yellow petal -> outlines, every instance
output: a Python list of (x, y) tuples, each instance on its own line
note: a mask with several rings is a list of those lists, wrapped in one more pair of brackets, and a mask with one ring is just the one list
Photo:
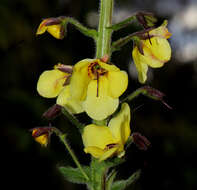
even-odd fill
[(100, 148), (92, 146), (91, 146), (84, 148), (84, 150), (85, 153), (90, 153), (93, 157), (98, 158), (99, 158), (104, 154), (104, 150)]
[(146, 40), (144, 42), (144, 46), (143, 48), (144, 52), (144, 56), (142, 55), (144, 62), (145, 62), (150, 66), (154, 68), (158, 68), (163, 66), (165, 62), (169, 61), (171, 57), (171, 48), (168, 41), (166, 39), (158, 37), (154, 37), (150, 39), (151, 40), (151, 44), (149, 40)]
[(42, 73), (39, 78), (37, 85), (37, 90), (40, 95), (47, 98), (52, 98), (57, 96), (63, 88), (63, 85), (65, 81), (68, 74), (62, 72), (58, 70), (50, 70)]
[(82, 136), (83, 142), (85, 148), (90, 147), (96, 147), (101, 149), (104, 150), (104, 148), (107, 146), (105, 145), (116, 143), (115, 139), (114, 139), (110, 130), (107, 126), (99, 126), (92, 124), (85, 126)]
[(124, 92), (127, 88), (128, 84), (128, 76), (126, 72), (122, 71), (116, 71), (118, 72), (111, 71), (113, 72), (108, 72), (107, 77), (109, 81), (109, 89), (111, 97), (116, 98), (117, 98), (124, 93)]
[(88, 83), (90, 82), (90, 79), (88, 75), (88, 65), (94, 60), (90, 59), (85, 59), (79, 62), (74, 66), (72, 75), (70, 83), (70, 92), (73, 98), (76, 99), (80, 100), (84, 100), (86, 96)]
[(146, 79), (147, 79), (147, 75), (148, 67), (146, 57), (142, 55), (139, 51), (137, 47), (134, 47), (133, 51), (132, 52), (133, 60), (136, 66), (136, 68), (138, 72), (138, 79), (140, 83), (145, 83)]
[(103, 153), (99, 158), (99, 161), (107, 160), (106, 159), (111, 157), (111, 155), (112, 157), (114, 153), (116, 153), (119, 147), (118, 146), (114, 146), (116, 147), (111, 148)]
[(168, 23), (166, 19), (161, 26), (150, 31), (149, 34), (155, 36), (155, 37), (166, 38), (166, 39), (170, 38), (172, 34), (168, 31), (167, 26)]
[(114, 65), (111, 65), (103, 62), (99, 60), (97, 60), (97, 61), (102, 68), (108, 71), (120, 71), (120, 69)]
[(45, 26), (45, 23), (48, 21), (46, 19), (42, 21), (39, 26), (37, 30), (36, 35), (38, 35), (42, 34), (47, 30), (47, 26)]
[(96, 120), (102, 120), (106, 118), (113, 113), (117, 108), (119, 103), (119, 99), (110, 97), (109, 90), (109, 82), (105, 76), (101, 76), (100, 78), (99, 76), (99, 81), (97, 84), (97, 80), (93, 80), (89, 83), (88, 87), (86, 100), (83, 103), (84, 110), (85, 110), (90, 117)]
[(127, 103), (123, 103), (120, 111), (116, 116), (111, 119), (108, 125), (113, 135), (119, 143), (120, 142), (122, 146), (123, 145), (125, 144), (127, 140), (130, 135), (130, 109), (128, 104)]
[(84, 111), (82, 106), (82, 102), (78, 100), (73, 99), (70, 94), (70, 86), (68, 85), (64, 87), (60, 93), (58, 97), (56, 102), (57, 104), (62, 106), (68, 109), (71, 113), (76, 114), (80, 113)]
[(53, 25), (47, 26), (47, 30), (51, 35), (57, 39), (62, 39), (61, 31), (61, 27), (63, 27), (59, 24), (57, 25)]
[(48, 142), (48, 134), (44, 134), (40, 136), (35, 138), (35, 141), (42, 145), (43, 146), (47, 146)]

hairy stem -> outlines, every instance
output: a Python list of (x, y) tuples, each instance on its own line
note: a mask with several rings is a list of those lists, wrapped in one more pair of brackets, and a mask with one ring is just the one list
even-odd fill
[(113, 4), (113, 0), (100, 0), (100, 14), (98, 30), (98, 35), (96, 47), (96, 57), (99, 58), (103, 57), (105, 55), (109, 55), (110, 57), (111, 47), (111, 41), (112, 29), (108, 28), (110, 27), (112, 22)]

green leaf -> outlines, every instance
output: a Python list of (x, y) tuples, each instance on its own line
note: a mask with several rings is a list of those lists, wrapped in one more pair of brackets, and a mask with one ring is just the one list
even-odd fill
[[(65, 178), (69, 181), (73, 183), (83, 184), (87, 184), (89, 182), (84, 176), (79, 169), (80, 168), (64, 167), (59, 167), (59, 170)], [(90, 168), (86, 166), (83, 166), (83, 169), (88, 176), (89, 176), (90, 172)]]
[(123, 190), (131, 184), (135, 182), (140, 176), (141, 171), (139, 169), (138, 171), (131, 175), (128, 179), (124, 180), (115, 181), (112, 186), (111, 190)]

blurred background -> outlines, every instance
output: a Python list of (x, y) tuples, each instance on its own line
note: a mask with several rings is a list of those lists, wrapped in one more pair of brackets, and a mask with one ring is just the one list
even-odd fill
[[(36, 90), (36, 85), (39, 75), (45, 70), (52, 69), (53, 65), (59, 62), (66, 64), (74, 64), (81, 59), (94, 57), (95, 47), (93, 40), (86, 37), (69, 24), (67, 36), (64, 40), (56, 40), (47, 33), (37, 37), (35, 35), (38, 26), (43, 18), (65, 15), (74, 17), (87, 26), (96, 28), (98, 20), (97, 9), (99, 4), (99, 0), (0, 0), (0, 57), (1, 67), (0, 71), (1, 93), (1, 159), (1, 173), (3, 177), (1, 185), (9, 189), (15, 188), (38, 189), (44, 189), (48, 188), (59, 190), (85, 188), (84, 186), (73, 185), (65, 180), (57, 170), (57, 166), (68, 165), (75, 166), (69, 155), (56, 137), (52, 136), (51, 143), (47, 149), (42, 147), (32, 139), (29, 129), (38, 126), (45, 126), (49, 123), (40, 116), (55, 103), (55, 99), (45, 99), (39, 96)], [(167, 18), (169, 22), (169, 31), (173, 34), (170, 40), (172, 48), (172, 59), (160, 69), (149, 69), (147, 84), (166, 93), (165, 101), (174, 109), (172, 111), (159, 102), (141, 96), (130, 103), (132, 112), (131, 125), (132, 132), (139, 132), (147, 137), (152, 143), (151, 147), (145, 152), (138, 150), (133, 144), (127, 152), (127, 161), (119, 167), (120, 172), (116, 178), (126, 178), (137, 169), (142, 168), (142, 176), (135, 185), (127, 188), (141, 190), (148, 189), (157, 190), (185, 189), (189, 190), (197, 189), (197, 156), (196, 152), (197, 142), (197, 117), (196, 113), (197, 79), (197, 0), (116, 0), (115, 5), (113, 22), (116, 23), (129, 16), (134, 12), (143, 10), (153, 12), (158, 16), (160, 23)], [(133, 44), (131, 42), (120, 51), (113, 54), (112, 61), (121, 68), (129, 72), (129, 88), (125, 95), (142, 86), (138, 83), (136, 73), (131, 54)], [(68, 140), (83, 164), (87, 164), (91, 158), (82, 151), (81, 138), (77, 131), (63, 115), (54, 120), (51, 124), (68, 133)], [(115, 40), (132, 32), (139, 30), (139, 25), (135, 23), (127, 28), (114, 33), (113, 38)], [(85, 113), (77, 117), (84, 119)]]

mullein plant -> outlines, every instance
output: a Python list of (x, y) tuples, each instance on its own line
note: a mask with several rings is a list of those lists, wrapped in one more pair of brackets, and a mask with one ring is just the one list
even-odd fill
[[(147, 79), (147, 75), (148, 67), (157, 68), (162, 67), (171, 57), (171, 48), (167, 39), (171, 36), (167, 28), (167, 21), (165, 20), (161, 26), (156, 27), (157, 19), (152, 13), (146, 12), (138, 12), (120, 23), (112, 24), (113, 0), (101, 0), (99, 12), (100, 16), (98, 30), (88, 28), (80, 23), (75, 19), (70, 17), (62, 16), (55, 18), (48, 18), (43, 20), (39, 26), (36, 34), (39, 35), (47, 32), (57, 39), (63, 39), (66, 34), (67, 25), (72, 24), (81, 32), (88, 37), (93, 38), (96, 44), (96, 52), (94, 58), (86, 58), (73, 65), (56, 64), (53, 69), (45, 71), (40, 75), (37, 85), (37, 90), (40, 95), (45, 98), (56, 98), (56, 103), (43, 114), (44, 117), (51, 121), (60, 114), (64, 114), (75, 127), (77, 127), (81, 136), (84, 147), (83, 152), (91, 156), (91, 161), (89, 166), (81, 165), (78, 158), (67, 142), (67, 134), (52, 126), (36, 127), (32, 129), (32, 135), (37, 142), (46, 147), (50, 141), (50, 137), (52, 133), (56, 134), (67, 149), (76, 165), (76, 169), (69, 166), (62, 166), (58, 168), (64, 177), (69, 181), (80, 184), (86, 184), (88, 189), (95, 190), (123, 190), (129, 185), (135, 182), (140, 176), (140, 169), (124, 180), (115, 180), (117, 172), (114, 168), (127, 160), (127, 150), (133, 142), (140, 150), (146, 150), (150, 144), (146, 137), (137, 132), (132, 132), (131, 118), (131, 113), (129, 105), (132, 100), (141, 94), (153, 99), (160, 101), (170, 108), (164, 101), (164, 94), (156, 89), (149, 86), (144, 86), (136, 90), (123, 99), (121, 96), (127, 90), (128, 84), (128, 76), (127, 72), (119, 69), (115, 64), (110, 62), (110, 58), (113, 52), (118, 51), (128, 43), (133, 43), (132, 57), (138, 73), (138, 78), (140, 83), (145, 83)], [(116, 41), (112, 42), (112, 33), (130, 25), (134, 20), (140, 23), (143, 29), (123, 37)], [(88, 125), (81, 123), (75, 115), (85, 112), (89, 118), (87, 118)]]

